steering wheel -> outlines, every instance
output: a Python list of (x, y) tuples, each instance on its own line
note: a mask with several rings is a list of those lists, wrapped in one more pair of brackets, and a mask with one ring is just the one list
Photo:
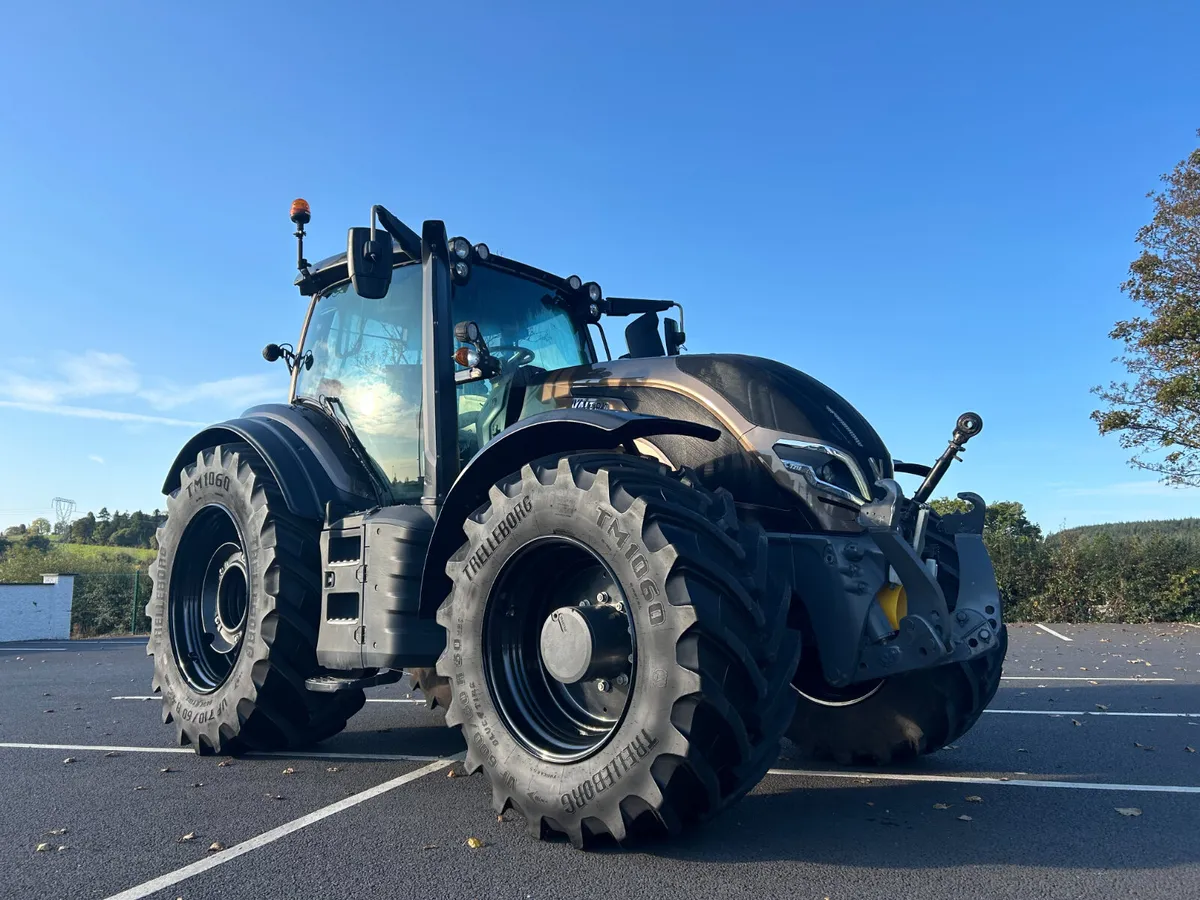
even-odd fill
[(516, 345), (495, 345), (487, 347), (489, 354), (500, 360), (505, 367), (527, 365), (535, 359), (535, 351)]

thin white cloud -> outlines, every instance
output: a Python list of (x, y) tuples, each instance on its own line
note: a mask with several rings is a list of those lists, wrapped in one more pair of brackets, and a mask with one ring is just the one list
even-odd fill
[(13, 373), (0, 373), (0, 392), (17, 401), (55, 405), (65, 399), (100, 396), (108, 394), (127, 394), (135, 392), (141, 383), (131, 361), (122, 355), (91, 350), (66, 358), (57, 366), (57, 377), (35, 378)]
[(136, 394), (156, 409), (167, 410), (199, 401), (215, 401), (247, 406), (273, 399), (277, 400), (286, 394), (286, 388), (281, 387), (279, 377), (263, 374), (234, 377), (196, 384), (190, 387), (183, 387), (169, 384), (161, 388), (140, 390)]
[(50, 372), (38, 373), (33, 360), (11, 361), (9, 371), (0, 370), (0, 406), (56, 415), (155, 425), (202, 426), (201, 422), (147, 413), (102, 409), (91, 405), (83, 406), (63, 402), (85, 398), (120, 398), (129, 406), (129, 401), (145, 403), (155, 412), (165, 412), (192, 405), (199, 408), (240, 409), (271, 400), (283, 400), (286, 396), (286, 385), (277, 373), (237, 376), (185, 386), (163, 380), (151, 386), (145, 385), (133, 362), (122, 354), (89, 350), (62, 359)]
[(0, 400), (0, 407), (65, 416), (123, 422), (131, 422), (192, 427), (202, 427), (208, 423), (203, 422), (112, 410), (108, 410), (60, 404), (36, 403), (17, 401)]
[(88, 459), (101, 465), (105, 464), (104, 458), (98, 455), (94, 454), (89, 454)]

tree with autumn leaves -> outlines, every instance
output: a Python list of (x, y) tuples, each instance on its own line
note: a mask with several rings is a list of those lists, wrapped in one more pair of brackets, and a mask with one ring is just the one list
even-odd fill
[(1184, 486), (1200, 486), (1200, 146), (1161, 178), (1164, 188), (1148, 195), (1153, 202), (1154, 216), (1135, 236), (1143, 251), (1133, 262), (1121, 290), (1143, 307), (1143, 313), (1117, 323), (1109, 335), (1125, 345), (1119, 360), (1128, 371), (1129, 379), (1093, 389), (1106, 406), (1091, 413), (1102, 435), (1116, 434), (1122, 447), (1133, 451), (1132, 466), (1160, 474), (1167, 483)]

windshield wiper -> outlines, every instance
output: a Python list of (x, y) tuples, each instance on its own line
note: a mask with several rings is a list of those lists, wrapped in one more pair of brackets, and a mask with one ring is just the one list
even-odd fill
[[(378, 501), (381, 506), (387, 506), (391, 501), (391, 490), (383, 485), (381, 473), (376, 469), (365, 447), (355, 432), (352, 421), (340, 397), (321, 394), (319, 400), (339, 429), (351, 450), (367, 472)], [(335, 412), (335, 407), (340, 413)]]

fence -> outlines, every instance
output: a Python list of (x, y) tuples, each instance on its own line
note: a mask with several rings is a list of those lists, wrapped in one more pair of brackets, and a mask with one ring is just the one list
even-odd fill
[(149, 632), (150, 620), (144, 614), (144, 608), (151, 595), (152, 583), (146, 571), (79, 574), (75, 579), (74, 601), (72, 606), (71, 631), (73, 636), (88, 637), (97, 635), (125, 633), (144, 634)]

